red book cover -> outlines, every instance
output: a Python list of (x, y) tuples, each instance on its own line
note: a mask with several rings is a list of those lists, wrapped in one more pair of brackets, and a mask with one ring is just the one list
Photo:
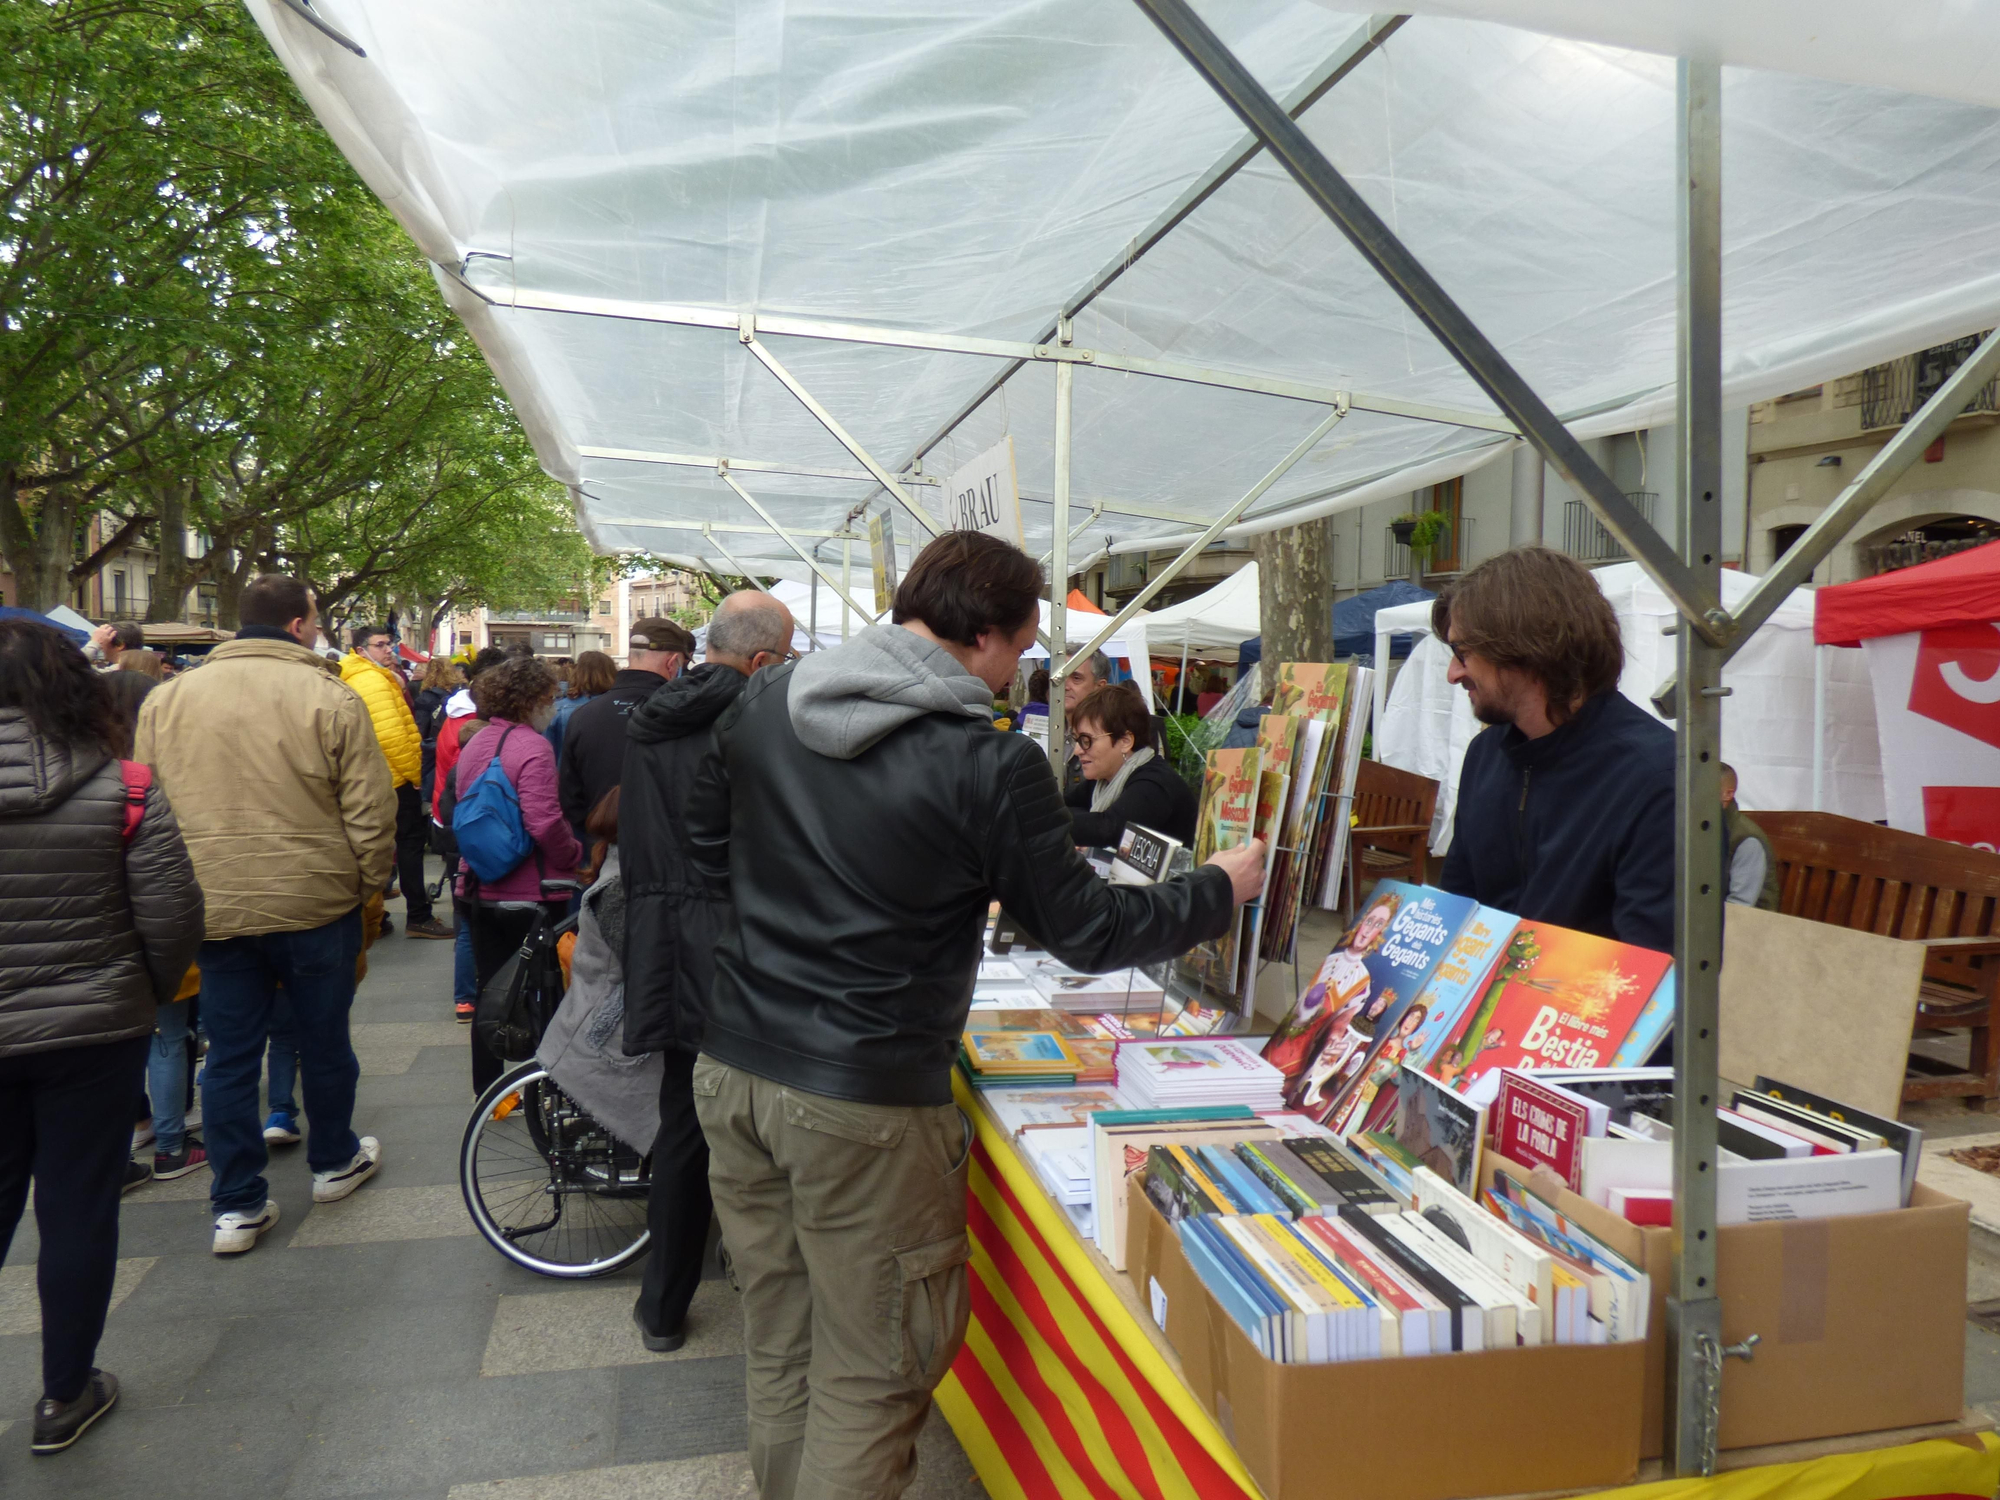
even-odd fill
[(1502, 1077), (1491, 1115), (1495, 1149), (1503, 1156), (1525, 1166), (1547, 1165), (1574, 1191), (1580, 1189), (1581, 1141), (1588, 1131), (1588, 1109), (1582, 1102), (1564, 1097), (1537, 1084), (1523, 1074), (1508, 1071)]
[(1462, 1093), (1475, 1079), (1495, 1069), (1585, 1069), (1609, 1065), (1672, 964), (1670, 955), (1596, 936), (1523, 919), (1477, 1001), (1467, 1008), (1425, 1070)]

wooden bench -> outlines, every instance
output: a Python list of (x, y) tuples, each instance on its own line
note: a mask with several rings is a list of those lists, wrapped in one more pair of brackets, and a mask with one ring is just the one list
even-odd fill
[(1351, 812), (1355, 821), (1350, 833), (1347, 862), (1349, 906), (1352, 910), (1358, 885), (1384, 878), (1402, 879), (1418, 884), (1426, 883), (1428, 866), (1428, 839), (1440, 785), (1435, 780), (1364, 758), (1360, 761)]
[(1748, 814), (1768, 835), (1779, 870), (1782, 913), (1879, 935), (1924, 943), (1928, 949), (1915, 1026), (1919, 1030), (1962, 1030), (1970, 1032), (1970, 1066), (1963, 1071), (1919, 1054), (1910, 1055), (1902, 1097), (1907, 1100), (1960, 1096), (1976, 1109), (2000, 1110), (2000, 913), (2000, 855), (1826, 813), (1758, 812)]

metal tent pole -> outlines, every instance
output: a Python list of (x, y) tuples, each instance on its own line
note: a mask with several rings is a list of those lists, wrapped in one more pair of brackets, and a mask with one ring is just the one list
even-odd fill
[(843, 537), (842, 544), (841, 577), (842, 599), (842, 617), (841, 634), (844, 643), (848, 638), (850, 629), (849, 612), (846, 600), (851, 590), (851, 539)]
[(1707, 639), (1718, 646), (1729, 639), (1730, 621), (1713, 586), (1704, 586), (1639, 510), (1425, 268), (1185, 0), (1136, 0), (1192, 65), (1263, 142), (1319, 207), (1516, 427), (1570, 483), (1605, 527)]
[[(1721, 647), (1704, 639), (1684, 613), (1679, 622), (1676, 748), (1675, 933), (1676, 1000), (1673, 1168), (1675, 1257), (1667, 1313), (1669, 1455), (1674, 1474), (1706, 1476), (1714, 1472), (1719, 1416), (1722, 1311), (1716, 1283), (1716, 1191), (1719, 983), (1724, 892), (1720, 798)], [(1718, 597), (1721, 545), (1721, 201), (1720, 64), (1712, 60), (1683, 60), (1678, 64), (1678, 467), (1680, 561), (1699, 597)]]
[[(1051, 675), (1049, 701), (1047, 754), (1060, 782), (1065, 761), (1065, 717), (1061, 675), (1067, 668), (1066, 596), (1068, 575), (1072, 441), (1072, 404), (1074, 364), (1065, 360), (1055, 367), (1054, 460), (1052, 539), (1049, 566), (1050, 621), (1048, 646)], [(1066, 314), (1057, 320), (1057, 343), (1067, 347), (1073, 340), (1072, 322)]]

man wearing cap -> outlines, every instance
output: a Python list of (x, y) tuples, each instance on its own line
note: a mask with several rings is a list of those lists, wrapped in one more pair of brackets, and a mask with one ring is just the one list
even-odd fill
[(621, 781), (627, 740), (627, 721), (634, 710), (666, 682), (679, 675), (695, 651), (695, 639), (684, 627), (664, 618), (647, 618), (634, 622), (630, 632), (628, 666), (616, 674), (611, 689), (579, 708), (568, 721), (559, 769), (559, 798), (562, 811), (581, 841), (588, 812)]

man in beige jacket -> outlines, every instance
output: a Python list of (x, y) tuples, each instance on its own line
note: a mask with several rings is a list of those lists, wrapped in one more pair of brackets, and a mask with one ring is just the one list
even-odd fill
[(278, 1220), (278, 1205), (268, 1198), (259, 1089), (274, 997), (282, 985), (294, 1017), (316, 1203), (343, 1199), (375, 1173), (380, 1144), (351, 1130), (358, 1066), (347, 1032), (367, 897), (385, 887), (393, 854), (396, 808), (392, 779), (364, 703), (314, 650), (318, 613), (310, 589), (297, 579), (267, 574), (245, 586), (237, 638), (216, 648), (205, 663), (150, 694), (140, 715), (134, 757), (150, 763), (176, 810), (206, 903), (205, 939), (200, 950), (201, 1012), (211, 1042), (202, 1087), (217, 1255), (247, 1252)]

